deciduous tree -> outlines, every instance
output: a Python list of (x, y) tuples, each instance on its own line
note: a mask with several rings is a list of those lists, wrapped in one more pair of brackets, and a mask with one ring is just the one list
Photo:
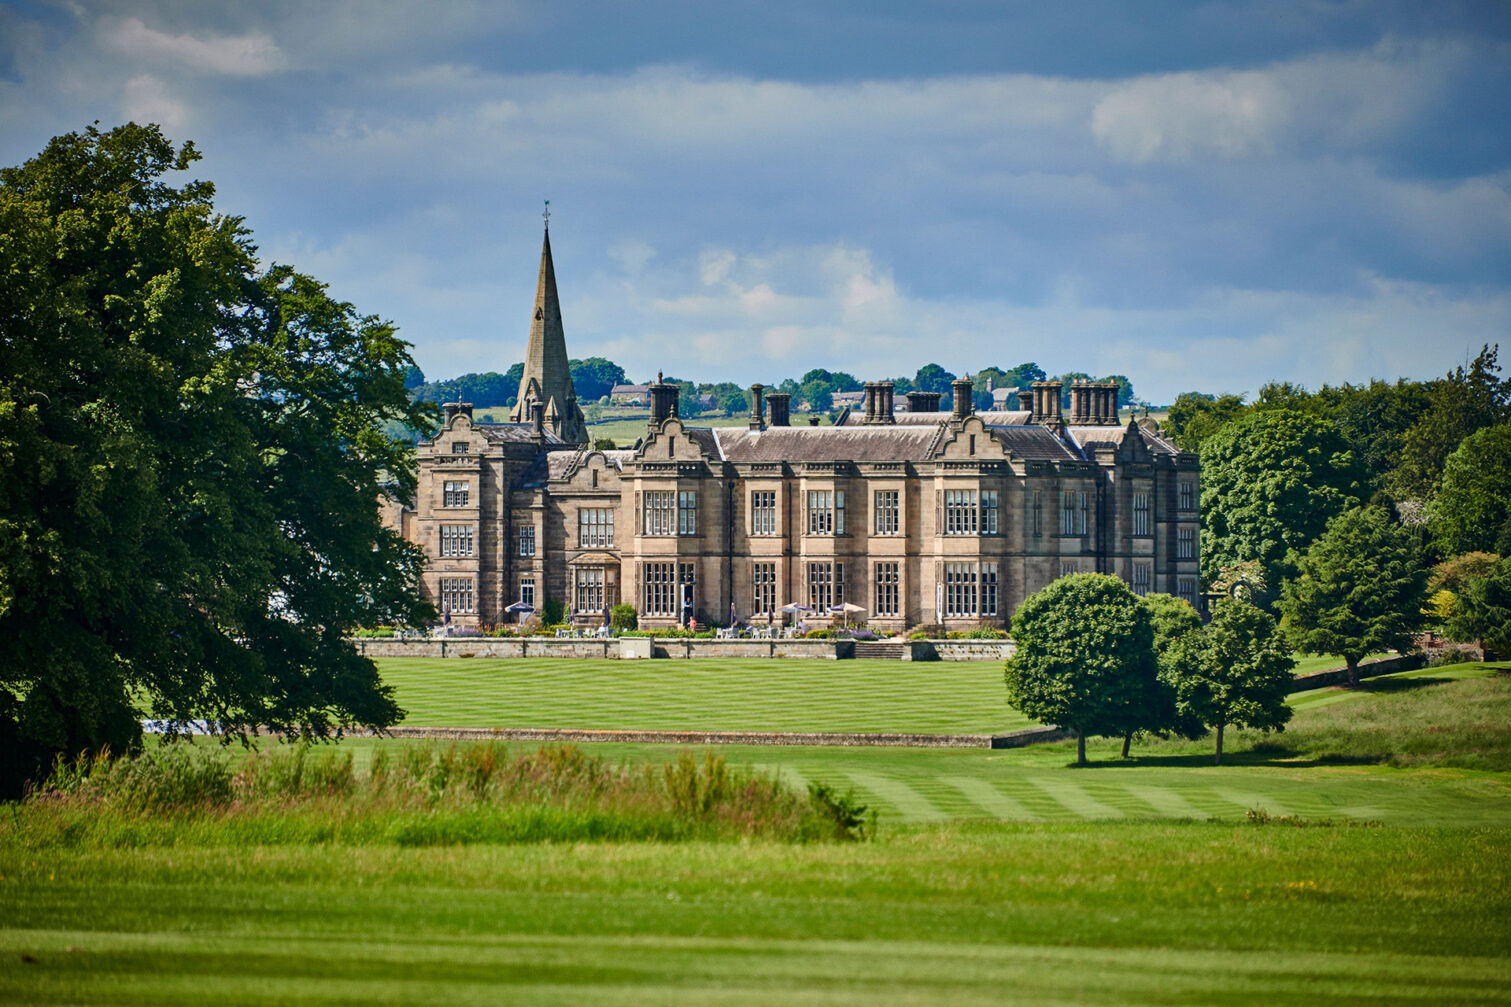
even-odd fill
[(0, 334), (0, 785), (11, 793), (57, 753), (137, 744), (142, 714), (180, 722), (195, 718), (321, 734), (336, 724), (388, 725), (403, 715), (372, 665), (344, 639), (358, 625), (424, 622), (431, 613), (417, 591), (421, 553), (379, 522), (381, 480), (402, 496), (414, 488), (414, 464), (407, 444), (381, 432), (385, 424), (430, 428), (432, 410), (411, 403), (404, 385), (412, 360), (391, 326), (330, 297), (320, 283), (280, 264), (261, 269), (243, 221), (214, 212), (209, 182), (169, 182), (199, 157), (191, 144), (176, 149), (156, 127), (132, 125), (59, 136), (35, 159), (0, 172)]
[(1211, 622), (1200, 630), (1182, 635), (1173, 643), (1167, 661), (1179, 711), (1216, 732), (1215, 763), (1221, 764), (1225, 729), (1229, 726), (1281, 730), (1293, 712), (1284, 700), (1292, 684), (1295, 663), (1272, 616), (1243, 600), (1225, 599), (1217, 602)]
[(1408, 649), (1425, 620), (1427, 575), (1410, 535), (1393, 522), (1382, 507), (1352, 508), (1334, 518), (1300, 561), (1298, 577), (1286, 584), (1279, 605), (1285, 627), (1296, 650), (1335, 655), (1345, 660), (1350, 684), (1358, 685), (1358, 663), (1368, 652)]
[(1440, 488), (1430, 507), (1431, 525), (1438, 548), (1448, 555), (1477, 551), (1511, 553), (1511, 421), (1482, 429), (1468, 436), (1447, 459)]
[(1132, 712), (1146, 708), (1157, 685), (1151, 611), (1116, 576), (1081, 574), (1059, 579), (1027, 598), (1012, 620), (1017, 649), (1005, 668), (1009, 700), (1029, 717), (1075, 731), (1078, 742), (1077, 764), (1084, 765), (1086, 735), (1119, 735), (1146, 725), (1131, 721)]
[(1455, 595), (1444, 629), (1448, 638), (1461, 642), (1478, 641), (1503, 657), (1511, 654), (1511, 556), (1466, 576)]
[(1201, 532), (1203, 570), (1210, 579), (1221, 567), (1256, 559), (1272, 592), (1293, 572), (1289, 552), (1302, 552), (1322, 533), (1333, 516), (1369, 497), (1369, 474), (1332, 423), (1312, 416), (1281, 409), (1252, 413), (1229, 424), (1203, 443), (1201, 506), (1204, 526)]
[(1198, 452), (1203, 442), (1221, 429), (1229, 422), (1245, 414), (1248, 409), (1239, 395), (1213, 396), (1195, 392), (1181, 393), (1171, 406), (1162, 429), (1182, 451)]

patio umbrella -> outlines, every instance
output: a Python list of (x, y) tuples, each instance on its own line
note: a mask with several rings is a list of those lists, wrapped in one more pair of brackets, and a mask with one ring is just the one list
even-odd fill
[(737, 619), (735, 603), (731, 601), (729, 625), (732, 627), (736, 625)]
[(853, 612), (857, 613), (865, 611), (863, 607), (846, 602), (829, 607), (829, 612), (843, 614), (845, 625), (848, 626), (848, 615)]
[(814, 611), (814, 609), (800, 603), (794, 602), (780, 608), (780, 611), (787, 613), (805, 613)]
[(522, 616), (526, 613), (534, 613), (537, 609), (528, 603), (520, 600), (507, 607), (505, 611), (511, 613), (518, 613)]

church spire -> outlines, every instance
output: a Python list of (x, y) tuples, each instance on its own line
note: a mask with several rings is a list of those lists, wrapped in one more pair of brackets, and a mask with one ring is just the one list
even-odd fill
[(510, 418), (517, 422), (528, 422), (530, 415), (527, 401), (536, 395), (542, 403), (556, 401), (560, 413), (553, 432), (569, 443), (586, 443), (588, 439), (585, 418), (576, 400), (566, 347), (549, 236), (549, 204), (547, 204), (542, 254), (527, 350), (518, 398)]

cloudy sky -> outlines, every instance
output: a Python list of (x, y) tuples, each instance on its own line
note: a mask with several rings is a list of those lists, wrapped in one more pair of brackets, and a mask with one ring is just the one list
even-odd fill
[(522, 356), (538, 260), (543, 199), (551, 200), (553, 246), (571, 355), (608, 355), (640, 378), (658, 369), (701, 380), (770, 381), (821, 365), (869, 378), (908, 373), (933, 360), (957, 372), (1034, 360), (1049, 371), (1124, 372), (1155, 403), (1187, 390), (1253, 392), (1269, 378), (1318, 383), (1443, 372), (1511, 331), (1511, 2), (1337, 0), (1282, 2), (854, 2), (454, 2), (258, 0), (22, 3), (0, 2), (0, 163), (19, 163), (60, 132), (132, 119), (155, 122), (205, 152), (195, 175), (215, 180), (221, 209), (245, 216), (266, 259), (289, 262), (329, 283), (336, 295), (397, 322), (429, 377), (506, 367)]

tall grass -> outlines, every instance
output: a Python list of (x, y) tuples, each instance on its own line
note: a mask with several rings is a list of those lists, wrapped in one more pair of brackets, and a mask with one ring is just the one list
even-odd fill
[(307, 843), (390, 844), (421, 846), (473, 843), (728, 840), (754, 836), (794, 842), (863, 839), (875, 828), (848, 794), (841, 798), (824, 787), (799, 796), (774, 776), (732, 768), (710, 751), (700, 762), (688, 751), (666, 764), (617, 765), (570, 745), (515, 751), (502, 742), (406, 746), (395, 756), (379, 748), (366, 774), (356, 773), (351, 751), (302, 744), (243, 754), (180, 742), (122, 758), (103, 753), (57, 764), (50, 778), (0, 822), (0, 832), (35, 848)]

